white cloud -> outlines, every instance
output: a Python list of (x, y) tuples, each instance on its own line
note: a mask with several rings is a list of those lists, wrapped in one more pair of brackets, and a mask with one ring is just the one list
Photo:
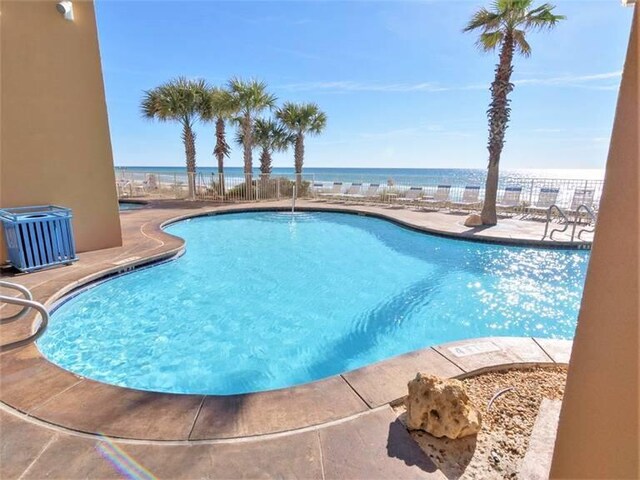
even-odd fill
[[(333, 93), (369, 92), (390, 93), (435, 92), (473, 90), (485, 90), (489, 88), (490, 84), (448, 85), (443, 85), (436, 82), (398, 83), (369, 83), (346, 80), (332, 81), (306, 82), (285, 84), (275, 87), (282, 90), (295, 91), (311, 91)], [(550, 86), (584, 88), (599, 90), (616, 90), (619, 82), (602, 85), (602, 81), (617, 79), (621, 78), (621, 71), (585, 75), (570, 75), (542, 78), (526, 78), (512, 80), (516, 86)]]
[(324, 82), (313, 82), (286, 84), (277, 87), (281, 89), (295, 91), (321, 91), (344, 92), (406, 92), (429, 91), (438, 91), (446, 89), (430, 82), (412, 83), (390, 83), (385, 84), (379, 83), (363, 83), (351, 81), (326, 81)]
[[(623, 71), (616, 71), (614, 72), (610, 72), (586, 75), (570, 75), (542, 78), (530, 78), (513, 80), (514, 85), (537, 85), (558, 86), (581, 87), (585, 87), (589, 84), (605, 80), (617, 79), (621, 77)], [(599, 89), (606, 89), (617, 88), (617, 85), (592, 85), (589, 87)]]

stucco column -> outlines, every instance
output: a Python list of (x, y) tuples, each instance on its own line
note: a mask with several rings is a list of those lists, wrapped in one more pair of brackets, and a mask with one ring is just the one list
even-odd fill
[(640, 227), (639, 202), (639, 123), (638, 44), (639, 10), (636, 4), (631, 35), (619, 95), (606, 169), (605, 184), (573, 349), (551, 471), (551, 478), (640, 478), (639, 455), (640, 406), (639, 393), (639, 233)]
[[(0, 114), (0, 208), (54, 204), (73, 209), (73, 225), (78, 252), (118, 246), (122, 244), (112, 152), (93, 0), (73, 1), (74, 20), (66, 20), (56, 8), (56, 0), (0, 0), (0, 100), (2, 107)], [(0, 262), (5, 250), (0, 243)]]

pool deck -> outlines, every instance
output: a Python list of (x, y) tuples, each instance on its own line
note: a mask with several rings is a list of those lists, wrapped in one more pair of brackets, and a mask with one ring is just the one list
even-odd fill
[[(70, 373), (45, 360), (34, 345), (0, 354), (0, 478), (123, 478), (126, 467), (139, 473), (145, 469), (158, 478), (252, 478), (259, 477), (334, 478), (446, 478), (409, 437), (391, 406), (406, 394), (406, 383), (418, 371), (459, 378), (481, 370), (568, 362), (572, 342), (546, 339), (496, 337), (456, 342), (416, 351), (340, 375), (288, 389), (233, 396), (180, 395), (138, 391), (100, 383)], [(74, 265), (28, 274), (17, 274), (6, 279), (30, 287), (35, 299), (49, 306), (64, 295), (99, 278), (143, 264), (175, 256), (184, 249), (184, 241), (162, 231), (162, 225), (177, 218), (216, 212), (290, 207), (289, 202), (216, 206), (200, 202), (158, 202), (146, 208), (121, 213), (124, 246), (81, 254)], [(461, 225), (465, 217), (400, 209), (305, 202), (298, 202), (297, 208), (361, 211), (418, 229), (487, 240), (539, 242), (545, 224), (509, 219), (490, 229), (469, 229)], [(29, 335), (31, 316), (18, 322), (0, 326), (2, 344)]]

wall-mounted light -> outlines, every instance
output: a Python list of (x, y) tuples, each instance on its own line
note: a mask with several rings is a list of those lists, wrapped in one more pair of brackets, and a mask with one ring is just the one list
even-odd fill
[(57, 3), (56, 8), (58, 12), (64, 16), (65, 20), (72, 21), (74, 20), (73, 9), (73, 5), (71, 1), (65, 0), (66, 1), (61, 1)]

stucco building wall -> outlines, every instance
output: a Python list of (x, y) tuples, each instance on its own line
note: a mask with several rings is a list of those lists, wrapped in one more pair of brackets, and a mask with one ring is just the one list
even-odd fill
[(640, 12), (636, 4), (630, 41), (620, 89), (606, 170), (605, 184), (573, 349), (558, 431), (551, 474), (551, 478), (640, 478), (640, 459), (639, 336), (640, 294), (639, 287), (640, 267), (639, 262), (640, 202), (639, 181), (640, 150), (639, 95), (639, 44)]
[[(84, 251), (122, 245), (109, 130), (93, 1), (73, 1), (75, 21), (67, 21), (56, 11), (56, 0), (28, 1), (1, 0), (0, 5), (0, 206), (7, 207), (42, 204), (56, 204), (72, 208), (74, 215), (74, 229), (78, 251)], [(2, 258), (6, 254), (2, 245)]]

